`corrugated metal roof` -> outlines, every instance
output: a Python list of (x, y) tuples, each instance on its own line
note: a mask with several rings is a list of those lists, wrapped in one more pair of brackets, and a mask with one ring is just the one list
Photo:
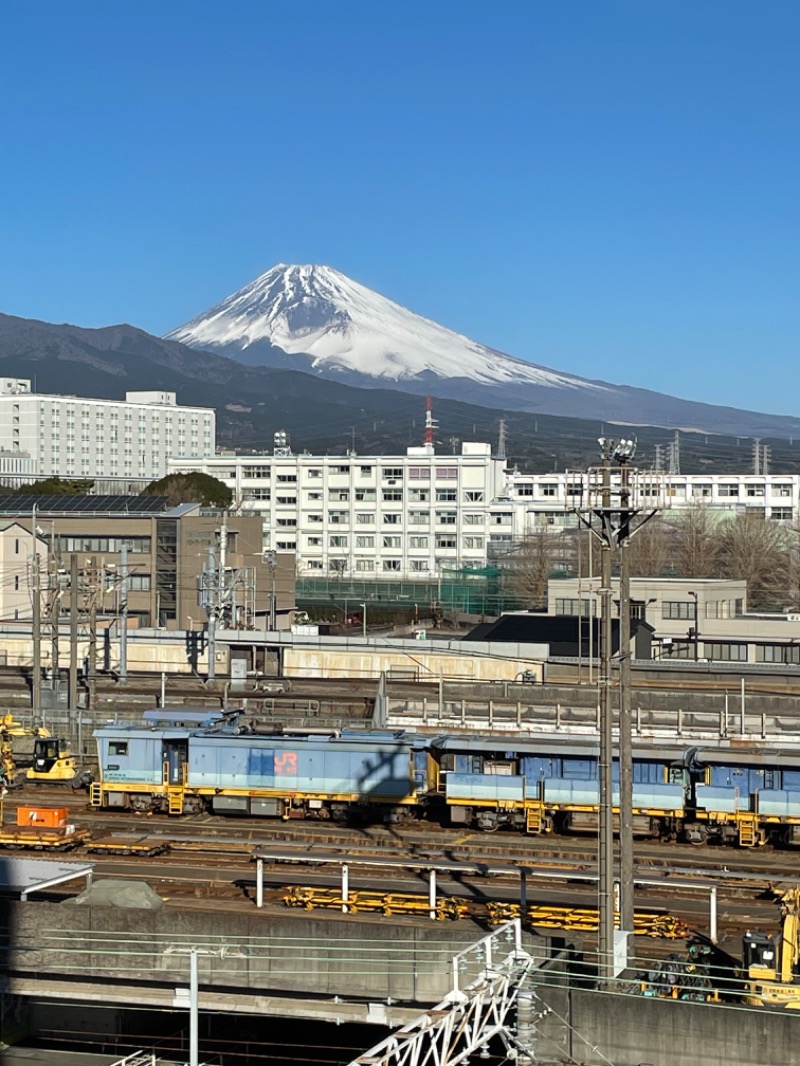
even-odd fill
[(75, 879), (91, 875), (95, 864), (82, 862), (67, 862), (59, 860), (16, 858), (10, 859), (3, 857), (0, 861), (0, 892), (7, 894), (25, 894), (32, 891), (36, 891)]

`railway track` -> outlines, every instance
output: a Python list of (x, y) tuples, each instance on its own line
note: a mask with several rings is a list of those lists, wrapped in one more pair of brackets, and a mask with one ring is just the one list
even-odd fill
[[(494, 865), (547, 868), (562, 878), (565, 873), (592, 873), (596, 868), (596, 851), (592, 838), (547, 837), (529, 838), (510, 833), (485, 834), (437, 826), (398, 829), (377, 825), (358, 829), (326, 823), (301, 822), (270, 824), (257, 819), (232, 819), (209, 814), (191, 815), (170, 819), (131, 814), (114, 815), (85, 808), (85, 797), (70, 796), (71, 817), (79, 827), (89, 829), (93, 843), (113, 838), (120, 842), (115, 853), (121, 854), (128, 839), (135, 854), (133, 841), (144, 840), (164, 851), (168, 846), (173, 862), (181, 856), (203, 856), (210, 862), (214, 856), (249, 858), (255, 847), (298, 845), (300, 854), (313, 856), (315, 852), (335, 853), (351, 862), (371, 858), (406, 860), (418, 867), (428, 862), (471, 862), (490, 867)], [(770, 887), (800, 881), (800, 854), (768, 850), (743, 853), (719, 847), (638, 842), (635, 851), (637, 878), (669, 876), (704, 879), (719, 886), (764, 891)], [(145, 858), (149, 849), (139, 848)]]
[[(45, 786), (36, 790), (6, 797), (5, 806), (8, 811), (35, 798), (37, 804), (69, 807), (72, 821), (90, 831), (94, 840), (120, 834), (150, 837), (169, 842), (172, 851), (244, 853), (255, 846), (301, 843), (305, 849), (338, 849), (351, 856), (376, 854), (422, 860), (482, 861), (524, 864), (561, 863), (568, 869), (591, 870), (597, 865), (594, 838), (558, 836), (528, 837), (512, 832), (484, 833), (418, 822), (409, 827), (365, 826), (361, 828), (312, 821), (273, 822), (251, 817), (229, 817), (207, 814), (168, 818), (129, 813), (117, 815), (88, 808), (85, 794)], [(732, 848), (638, 841), (634, 847), (639, 876), (649, 871), (679, 871), (683, 874), (714, 876), (717, 881), (748, 879), (763, 886), (800, 879), (800, 852), (770, 848), (742, 852)]]

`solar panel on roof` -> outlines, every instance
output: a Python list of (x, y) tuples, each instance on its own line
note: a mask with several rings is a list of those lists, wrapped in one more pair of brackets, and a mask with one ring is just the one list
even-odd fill
[(154, 514), (161, 513), (168, 509), (168, 501), (166, 496), (75, 495), (44, 494), (40, 495), (15, 493), (0, 496), (0, 514), (32, 514), (34, 510), (38, 514), (77, 512), (91, 513)]

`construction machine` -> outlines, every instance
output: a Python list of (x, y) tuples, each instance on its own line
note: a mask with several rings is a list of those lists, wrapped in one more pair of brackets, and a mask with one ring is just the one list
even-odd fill
[(778, 938), (763, 933), (747, 931), (743, 939), (743, 959), (746, 978), (745, 1002), (757, 1005), (777, 1006), (795, 1010), (800, 1009), (800, 886), (796, 886), (781, 894), (782, 922)]
[[(3, 793), (12, 788), (20, 788), (26, 782), (58, 783), (78, 785), (83, 784), (82, 776), (78, 773), (75, 759), (66, 740), (54, 737), (46, 727), (27, 727), (16, 721), (10, 712), (0, 719), (0, 771)], [(11, 743), (13, 738), (26, 736), (34, 737), (34, 744), (32, 764), (25, 772), (18, 770)]]

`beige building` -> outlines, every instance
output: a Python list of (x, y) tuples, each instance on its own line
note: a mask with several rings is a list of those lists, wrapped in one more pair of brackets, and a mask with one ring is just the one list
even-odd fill
[[(654, 628), (653, 657), (771, 664), (800, 664), (800, 613), (769, 614), (748, 612), (746, 582), (742, 580), (675, 578), (632, 578), (631, 583), (632, 615), (646, 621)], [(548, 615), (589, 617), (600, 613), (599, 598), (600, 578), (555, 578), (548, 582)], [(614, 591), (613, 612), (619, 614), (619, 579), (614, 577), (611, 584)]]
[[(129, 628), (202, 629), (209, 618), (205, 603), (210, 595), (220, 600), (220, 622), (236, 627), (290, 626), (294, 604), (294, 558), (263, 553), (261, 520), (254, 516), (232, 516), (209, 512), (196, 504), (185, 504), (169, 509), (162, 498), (82, 496), (48, 497), (25, 497), (31, 512), (9, 521), (9, 531), (0, 531), (0, 551), (14, 555), (20, 539), (20, 559), (31, 559), (32, 547), (22, 548), (23, 537), (30, 546), (34, 530), (39, 544), (49, 548), (40, 567), (45, 612), (57, 593), (60, 621), (67, 622), (72, 607), (69, 587), (72, 559), (77, 560), (82, 601), (77, 606), (85, 612), (89, 600), (94, 598), (98, 619), (118, 617), (126, 588)], [(32, 617), (32, 573), (29, 564), (23, 572), (21, 561), (12, 576), (20, 578), (20, 588), (11, 587), (21, 597), (8, 619)], [(0, 499), (0, 510), (20, 505)], [(124, 573), (124, 552), (127, 556), (127, 579)]]
[(7, 621), (30, 618), (32, 614), (32, 593), (34, 566), (34, 555), (38, 556), (38, 564), (42, 573), (47, 573), (48, 545), (44, 538), (35, 534), (17, 521), (0, 521), (0, 621)]

